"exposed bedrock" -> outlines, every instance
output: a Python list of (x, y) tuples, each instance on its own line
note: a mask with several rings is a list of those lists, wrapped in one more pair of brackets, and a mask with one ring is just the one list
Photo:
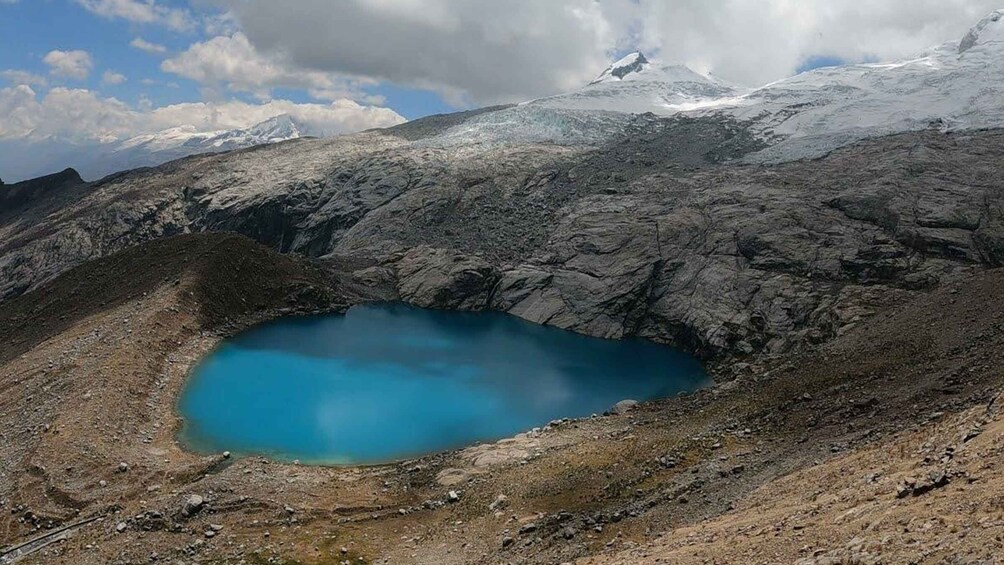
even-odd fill
[(606, 147), (539, 145), (437, 147), (374, 131), (332, 140), (305, 140), (220, 155), (189, 158), (154, 169), (131, 172), (95, 184), (73, 202), (40, 200), (0, 225), (0, 297), (19, 294), (86, 260), (153, 238), (186, 231), (237, 231), (281, 251), (356, 264), (359, 281), (393, 289), (390, 294), (424, 307), (504, 310), (533, 321), (606, 337), (639, 336), (680, 345), (701, 354), (775, 352), (833, 337), (881, 306), (976, 269), (1004, 264), (1004, 180), (998, 170), (1004, 151), (1004, 131), (949, 134), (932, 131), (904, 134), (858, 143), (819, 159), (772, 166), (738, 166), (721, 162), (759, 147), (736, 123), (638, 117), (628, 133)]

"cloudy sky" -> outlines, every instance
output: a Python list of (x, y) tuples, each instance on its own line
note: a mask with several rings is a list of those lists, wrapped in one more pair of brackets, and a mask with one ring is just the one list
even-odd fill
[(186, 124), (206, 131), (248, 126), (279, 113), (289, 113), (318, 124), (331, 134), (387, 125), (424, 115), (475, 106), (522, 100), (576, 88), (600, 73), (612, 59), (636, 48), (666, 63), (680, 63), (742, 85), (757, 86), (821, 64), (902, 58), (942, 42), (960, 39), (967, 29), (1003, 0), (422, 0), (0, 0), (0, 142), (65, 139), (77, 143), (103, 143)]

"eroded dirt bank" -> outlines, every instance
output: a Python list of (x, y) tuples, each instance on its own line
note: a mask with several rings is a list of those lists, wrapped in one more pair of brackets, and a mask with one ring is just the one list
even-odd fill
[(158, 240), (79, 267), (27, 295), (0, 305), (0, 500), (0, 544), (24, 548), (22, 563), (479, 563), (646, 562), (693, 563), (878, 562), (978, 562), (1002, 551), (1004, 480), (992, 471), (1001, 462), (1002, 428), (994, 400), (1004, 380), (1004, 303), (999, 298), (1004, 272), (992, 271), (952, 284), (860, 321), (817, 351), (793, 358), (758, 358), (721, 366), (734, 380), (702, 392), (646, 405), (622, 415), (563, 422), (495, 444), (385, 466), (354, 468), (321, 468), (185, 453), (175, 442), (174, 401), (189, 366), (223, 336), (256, 321), (285, 313), (344, 309), (380, 290), (293, 257), (280, 256), (235, 235), (199, 235)]

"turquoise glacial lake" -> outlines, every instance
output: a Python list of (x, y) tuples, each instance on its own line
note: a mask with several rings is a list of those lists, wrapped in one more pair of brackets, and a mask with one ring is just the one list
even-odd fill
[(226, 451), (320, 464), (362, 464), (387, 462), (507, 437), (562, 417), (581, 417), (603, 412), (622, 399), (650, 400), (696, 389), (710, 383), (699, 362), (687, 354), (643, 340), (604, 340), (530, 323), (506, 314), (430, 311), (399, 304), (354, 306), (346, 314), (284, 319), (258, 326), (225, 341), (194, 368), (178, 402), (184, 422), (179, 439), (192, 450), (209, 453)]

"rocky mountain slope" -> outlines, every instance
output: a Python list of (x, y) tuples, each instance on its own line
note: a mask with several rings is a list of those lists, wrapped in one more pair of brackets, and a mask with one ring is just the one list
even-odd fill
[(401, 298), (423, 306), (501, 309), (531, 320), (607, 337), (635, 335), (681, 344), (703, 353), (773, 351), (832, 336), (883, 301), (940, 283), (984, 265), (998, 265), (1004, 256), (1004, 192), (996, 164), (1004, 153), (1004, 135), (996, 130), (963, 135), (929, 131), (879, 139), (837, 151), (823, 159), (766, 167), (715, 164), (757, 143), (731, 122), (635, 117), (629, 134), (603, 148), (520, 145), (479, 150), (430, 148), (383, 131), (339, 139), (291, 142), (223, 155), (191, 158), (156, 169), (129, 173), (89, 186), (86, 196), (70, 202), (43, 200), (0, 224), (0, 293), (14, 296), (79, 263), (152, 238), (191, 231), (237, 231), (280, 251), (328, 259), (353, 258), (374, 281), (392, 281)]
[[(995, 75), (1004, 58), (1000, 14), (995, 12), (958, 41), (915, 61), (884, 65), (861, 65), (815, 71), (744, 94), (684, 69), (659, 66), (636, 54), (619, 62), (580, 92), (511, 106), (419, 120), (402, 126), (331, 139), (297, 140), (222, 154), (190, 157), (155, 168), (118, 174), (91, 185), (75, 199), (41, 198), (20, 212), (0, 218), (0, 297), (13, 297), (80, 263), (156, 237), (188, 232), (235, 231), (279, 251), (359, 265), (360, 275), (398, 298), (423, 306), (502, 310), (535, 321), (604, 337), (635, 335), (682, 345), (706, 356), (782, 351), (838, 335), (877, 307), (1002, 261), (1004, 257), (1004, 188), (997, 169), (1004, 147), (1001, 130), (975, 128), (995, 124), (1004, 107)], [(702, 96), (734, 105), (664, 116), (618, 111), (616, 101), (640, 101), (655, 87), (662, 98)], [(765, 165), (761, 156), (791, 148), (821, 135), (844, 146), (821, 157)], [(582, 100), (596, 101), (599, 109), (582, 109)]]
[(995, 269), (910, 299), (862, 322), (813, 352), (733, 364), (731, 380), (712, 388), (608, 416), (560, 421), (510, 439), (395, 464), (366, 467), (318, 467), (186, 452), (174, 439), (179, 425), (174, 403), (192, 365), (227, 336), (263, 319), (299, 312), (338, 310), (371, 297), (356, 265), (325, 266), (277, 253), (233, 234), (192, 234), (154, 240), (70, 270), (34, 291), (0, 304), (0, 546), (0, 562), (30, 564), (239, 563), (462, 563), (667, 562), (869, 563), (944, 562), (961, 553), (977, 563), (1001, 552), (1000, 503), (1004, 488), (998, 472), (1004, 436), (997, 395), (1004, 383), (1004, 304), (998, 298), (1004, 274)]

